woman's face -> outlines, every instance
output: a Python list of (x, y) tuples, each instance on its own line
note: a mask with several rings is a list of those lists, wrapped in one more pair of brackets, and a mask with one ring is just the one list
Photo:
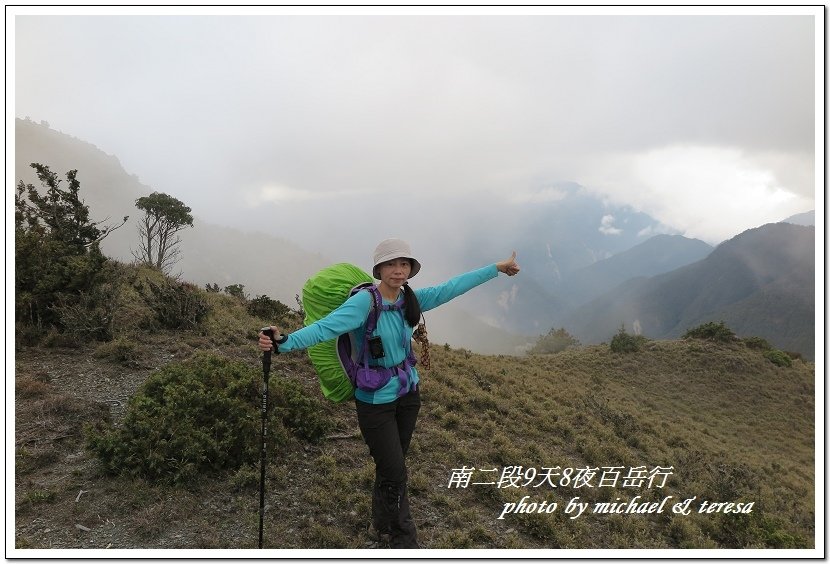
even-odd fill
[(398, 258), (382, 263), (379, 268), (381, 284), (382, 283), (391, 288), (401, 288), (408, 279), (412, 268), (411, 261), (406, 258)]

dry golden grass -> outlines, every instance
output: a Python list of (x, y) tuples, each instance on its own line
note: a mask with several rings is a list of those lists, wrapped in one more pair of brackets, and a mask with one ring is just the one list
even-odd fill
[(617, 354), (605, 346), (572, 349), (553, 355), (516, 359), (475, 355), (462, 351), (437, 350), (433, 355), (434, 370), (424, 378), (424, 409), (413, 466), (428, 465), (438, 491), (464, 499), (464, 511), (479, 511), (478, 524), (495, 522), (505, 503), (518, 502), (525, 494), (538, 503), (544, 499), (539, 488), (499, 488), (495, 486), (469, 486), (466, 490), (446, 488), (452, 469), (464, 466), (503, 471), (506, 466), (582, 468), (657, 466), (674, 468), (664, 488), (631, 489), (604, 487), (550, 488), (545, 492), (563, 507), (573, 496), (585, 501), (629, 501), (635, 494), (656, 502), (671, 494), (675, 502), (696, 496), (695, 507), (703, 500), (722, 502), (755, 502), (750, 515), (716, 514), (675, 515), (668, 509), (660, 515), (614, 515), (584, 514), (578, 519), (563, 519), (561, 511), (548, 515), (510, 514), (503, 521), (545, 545), (573, 548), (730, 547), (812, 547), (814, 535), (814, 366), (797, 360), (791, 368), (780, 368), (739, 342), (727, 345), (700, 341), (649, 342), (641, 353)]
[[(723, 344), (691, 340), (647, 342), (637, 353), (617, 354), (604, 345), (570, 349), (556, 354), (527, 357), (487, 356), (432, 344), (432, 369), (422, 373), (422, 410), (409, 455), (411, 502), (422, 545), (427, 548), (813, 548), (815, 541), (815, 366), (800, 360), (781, 368), (741, 342)], [(94, 458), (83, 450), (83, 422), (106, 416), (106, 406), (79, 396), (84, 392), (71, 384), (81, 371), (139, 384), (151, 369), (205, 350), (257, 364), (256, 329), (262, 324), (229, 296), (209, 294), (211, 312), (196, 330), (119, 335), (125, 340), (97, 353), (92, 345), (75, 350), (50, 349), (47, 358), (34, 350), (16, 365), (16, 546), (30, 548), (255, 548), (258, 522), (258, 468), (247, 467), (185, 490), (100, 475)], [(269, 453), (265, 540), (268, 548), (367, 548), (373, 545), (366, 531), (374, 468), (357, 429), (353, 404), (332, 405), (320, 398), (319, 408), (337, 423), (331, 438), (319, 446), (293, 441), (280, 452)], [(640, 488), (536, 485), (544, 468), (601, 469), (612, 466), (673, 468), (664, 488)], [(695, 496), (695, 510), (701, 501), (754, 503), (752, 514), (674, 514), (668, 506), (662, 514), (584, 514), (573, 520), (563, 509), (574, 496), (590, 504), (628, 501), (637, 494), (642, 502), (679, 501)], [(305, 354), (276, 356), (272, 369), (274, 378), (291, 378), (319, 396), (316, 378)], [(449, 486), (455, 470), (475, 467), (475, 481), (497, 481), (508, 467), (537, 472), (537, 479), (511, 487), (488, 485)], [(507, 504), (518, 503), (525, 495), (527, 503), (558, 503), (553, 513), (509, 513), (499, 519)], [(50, 384), (50, 374), (60, 372), (64, 392)], [(77, 522), (92, 530), (87, 533), (73, 527)], [(93, 491), (74, 501), (79, 491)]]

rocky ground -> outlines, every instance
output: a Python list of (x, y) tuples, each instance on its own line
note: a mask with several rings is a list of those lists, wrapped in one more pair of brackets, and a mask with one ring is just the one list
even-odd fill
[[(140, 481), (103, 475), (95, 457), (84, 448), (83, 425), (108, 418), (116, 422), (124, 416), (128, 400), (153, 370), (175, 359), (178, 353), (161, 347), (147, 347), (140, 363), (129, 367), (94, 356), (94, 348), (19, 348), (15, 354), (15, 547), (22, 549), (147, 549), (214, 548), (240, 549), (257, 547), (259, 499), (258, 476), (253, 472), (203, 484), (188, 490), (168, 488)], [(298, 547), (302, 541), (292, 530), (314, 521), (316, 517), (302, 505), (283, 501), (299, 497), (290, 492), (307, 490), (315, 474), (312, 461), (320, 454), (318, 447), (297, 445), (295, 451), (287, 454), (292, 461), (290, 468), (281, 459), (270, 460), (268, 483), (273, 485), (267, 497), (266, 547)], [(363, 520), (354, 514), (353, 548), (368, 548), (374, 544), (366, 533)], [(335, 448), (358, 451), (366, 448), (353, 433), (345, 433), (331, 441)]]

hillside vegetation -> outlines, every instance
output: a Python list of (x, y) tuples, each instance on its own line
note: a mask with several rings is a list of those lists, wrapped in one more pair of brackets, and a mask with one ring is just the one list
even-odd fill
[[(295, 294), (309, 276), (329, 262), (318, 254), (299, 247), (291, 241), (261, 233), (258, 225), (249, 225), (245, 231), (212, 224), (194, 212), (194, 227), (181, 232), (181, 259), (171, 271), (196, 284), (219, 283), (222, 287), (241, 282), (253, 293), (266, 293), (285, 302), (292, 302)], [(29, 164), (33, 162), (43, 163), (59, 174), (76, 168), (82, 187), (82, 196), (93, 218), (97, 220), (129, 217), (127, 224), (101, 241), (101, 250), (106, 256), (129, 262), (139, 245), (138, 228), (141, 214), (135, 205), (136, 199), (147, 196), (160, 188), (142, 183), (138, 176), (126, 171), (117, 157), (106, 153), (94, 145), (28, 120), (15, 119), (15, 178), (37, 185), (37, 179)], [(198, 202), (188, 201), (183, 202), (198, 211)], [(260, 248), (268, 248), (266, 255), (253, 251)], [(281, 268), (286, 264), (291, 264), (293, 268)]]
[[(430, 351), (432, 368), (422, 373), (423, 407), (408, 460), (413, 513), (424, 548), (814, 548), (815, 539), (815, 365), (798, 359), (778, 364), (757, 341), (689, 339), (670, 341), (638, 340), (635, 352), (615, 353), (608, 344), (570, 348), (556, 354), (520, 357), (479, 355), (434, 343)], [(261, 310), (244, 297), (206, 291), (146, 269), (108, 261), (103, 277), (107, 291), (77, 303), (60, 328), (35, 330), (18, 327), (15, 366), (15, 546), (24, 548), (255, 548), (258, 523), (258, 462), (245, 454), (236, 464), (193, 471), (183, 453), (177, 476), (142, 471), (139, 449), (157, 452), (171, 440), (144, 410), (144, 426), (129, 426), (150, 396), (149, 382), (166, 383), (176, 395), (175, 381), (195, 373), (198, 364), (232, 368), (246, 402), (230, 404), (244, 418), (259, 417), (256, 389), (263, 370), (255, 340), (258, 327), (276, 320), (289, 330), (299, 326), (300, 315), (286, 306)], [(373, 465), (356, 426), (353, 404), (328, 404), (320, 394), (313, 369), (303, 353), (275, 356), (272, 372), (274, 406), (268, 421), (275, 440), (269, 453), (265, 546), (269, 548), (372, 548), (368, 531)], [(133, 453), (118, 460), (104, 456), (93, 439), (130, 428), (136, 440)], [(108, 332), (87, 334), (79, 320), (107, 305)], [(183, 429), (196, 405), (178, 404)], [(229, 411), (217, 411), (206, 424), (230, 422)], [(674, 513), (673, 506), (691, 498), (688, 514)], [(589, 504), (580, 516), (571, 510), (577, 502)], [(181, 446), (199, 459), (199, 445)], [(613, 513), (628, 502), (634, 511)]]
[[(712, 252), (707, 244), (679, 236), (658, 235), (644, 238), (640, 233), (665, 231), (654, 219), (627, 206), (611, 206), (575, 183), (563, 183), (552, 187), (563, 199), (529, 205), (518, 214), (523, 219), (516, 225), (471, 217), (466, 226), (458, 225), (451, 245), (441, 231), (420, 233), (412, 243), (424, 252), (430, 247), (442, 249), (429, 258), (431, 275), (448, 277), (485, 264), (502, 252), (518, 249), (522, 277), (497, 279), (429, 315), (432, 334), (457, 346), (484, 353), (515, 353), (524, 350), (532, 336), (561, 325), (585, 344), (607, 341), (621, 323), (653, 338), (675, 339), (692, 325), (723, 319), (741, 336), (762, 336), (779, 348), (813, 358), (815, 317), (814, 228), (774, 225), (741, 234)], [(254, 221), (246, 210), (242, 230), (205, 223), (199, 200), (182, 202), (193, 209), (193, 227), (181, 232), (180, 259), (170, 271), (199, 286), (243, 284), (251, 295), (264, 293), (291, 305), (307, 279), (329, 263), (353, 259), (352, 250), (366, 244), (366, 238), (325, 247), (328, 258), (284, 238), (261, 233), (281, 224), (279, 214)], [(149, 186), (123, 168), (118, 158), (89, 143), (27, 119), (15, 119), (15, 178), (36, 185), (37, 176), (30, 166), (34, 161), (48, 166), (57, 174), (76, 169), (83, 188), (82, 196), (94, 221), (115, 222), (128, 215), (127, 223), (99, 242), (103, 255), (129, 262), (140, 245), (137, 231), (142, 222), (135, 202), (159, 189), (183, 197), (179, 186)], [(597, 228), (610, 216), (616, 218), (611, 236)], [(809, 217), (790, 221), (809, 222)]]
[[(423, 371), (423, 412), (410, 455), (410, 492), (424, 548), (805, 548), (814, 546), (814, 367), (756, 337), (740, 339), (724, 323), (708, 323), (689, 330), (681, 341), (653, 341), (620, 328), (609, 344), (582, 348), (565, 330), (554, 330), (539, 339), (531, 357), (483, 356), (437, 344), (431, 348), (432, 369)], [(258, 328), (270, 322), (290, 331), (301, 326), (302, 312), (265, 295), (247, 296), (242, 284), (200, 286), (165, 275), (155, 267), (123, 264), (103, 256), (98, 244), (118, 227), (93, 218), (80, 197), (75, 171), (67, 172), (65, 190), (55, 172), (35, 164), (44, 192), (20, 181), (15, 192), (15, 547), (20, 548), (247, 548), (255, 546), (258, 519), (261, 365), (255, 342)], [(325, 403), (307, 357), (301, 354), (278, 355), (269, 383), (266, 547), (275, 548), (365, 548), (375, 546), (367, 531), (373, 466), (357, 429), (352, 406)]]

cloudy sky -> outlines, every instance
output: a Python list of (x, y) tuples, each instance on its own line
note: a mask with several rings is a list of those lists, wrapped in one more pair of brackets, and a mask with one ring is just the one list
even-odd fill
[(130, 13), (113, 8), (100, 12), (19, 8), (7, 22), (7, 38), (14, 50), (14, 65), (7, 68), (14, 116), (42, 120), (119, 158), (126, 170), (151, 188), (181, 198), (202, 220), (267, 231), (315, 249), (326, 240), (308, 223), (309, 212), (331, 221), (370, 214), (375, 225), (355, 227), (354, 236), (404, 235), (421, 213), (442, 230), (463, 219), (463, 205), (516, 219), (525, 205), (546, 197), (556, 182), (575, 182), (613, 202), (629, 204), (691, 237), (717, 243), (745, 229), (823, 206), (816, 191), (816, 140), (824, 138), (821, 114), (823, 77), (816, 78), (823, 35), (821, 8), (661, 9), (618, 9), (578, 14), (567, 9), (502, 12), (492, 16), (456, 8), (453, 15), (439, 10), (365, 10), (221, 12), (218, 16), (181, 6), (175, 13), (133, 8)]

